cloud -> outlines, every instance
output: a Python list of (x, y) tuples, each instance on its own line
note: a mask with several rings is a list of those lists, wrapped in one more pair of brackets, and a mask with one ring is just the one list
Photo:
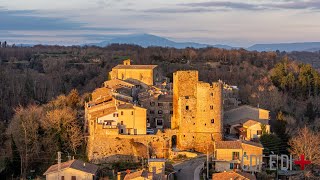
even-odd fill
[(290, 1), (282, 3), (270, 4), (269, 3), (269, 7), (273, 8), (284, 9), (320, 9), (320, 1), (318, 0), (310, 0), (308, 1)]
[(126, 28), (108, 27), (99, 27), (89, 26), (87, 23), (75, 21), (72, 21), (66, 18), (47, 17), (43, 17), (38, 11), (30, 10), (6, 10), (0, 8), (0, 30), (35, 30), (39, 31), (44, 30), (48, 31), (61, 30), (80, 30), (103, 31), (125, 31), (130, 30)]
[(318, 0), (305, 0), (295, 1), (290, 0), (286, 1), (282, 1), (263, 3), (245, 3), (241, 2), (221, 1), (210, 1), (206, 2), (190, 3), (178, 4), (182, 6), (193, 7), (207, 7), (222, 8), (229, 9), (248, 10), (252, 10), (281, 9), (305, 9), (316, 10), (320, 9), (320, 1)]
[(26, 10), (19, 11), (6, 10), (0, 9), (0, 30), (57, 30), (64, 29), (68, 30), (77, 29), (83, 26), (84, 25), (83, 23), (68, 21), (70, 20), (60, 18), (40, 17), (41, 16), (31, 15), (36, 13), (36, 11)]
[(147, 9), (143, 10), (129, 9), (122, 9), (122, 11), (131, 11), (135, 12), (152, 13), (160, 13), (167, 14), (184, 13), (200, 13), (211, 12), (224, 11), (220, 9), (204, 8), (203, 7), (197, 8), (183, 8), (179, 7), (177, 8), (161, 8)]
[(257, 4), (242, 3), (240, 2), (221, 1), (220, 1), (210, 1), (206, 2), (192, 3), (188, 3), (180, 4), (184, 6), (195, 7), (211, 7), (220, 8), (237, 9), (254, 10), (258, 10), (262, 8), (264, 8)]

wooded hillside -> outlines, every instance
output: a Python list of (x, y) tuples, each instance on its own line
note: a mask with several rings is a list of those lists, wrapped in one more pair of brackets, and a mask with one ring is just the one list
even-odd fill
[[(240, 98), (242, 103), (260, 107), (271, 111), (272, 130), (286, 143), (290, 135), (294, 134), (297, 128), (306, 125), (318, 130), (320, 126), (320, 74), (309, 65), (301, 64), (296, 61), (292, 61), (292, 57), (298, 58), (297, 52), (290, 54), (275, 52), (251, 52), (243, 49), (235, 50), (227, 50), (212, 48), (194, 49), (190, 48), (184, 49), (153, 47), (146, 48), (130, 45), (112, 45), (104, 48), (94, 47), (72, 47), (50, 46), (20, 47), (12, 47), (8, 46), (0, 48), (0, 136), (1, 156), (5, 153), (10, 155), (8, 161), (14, 162), (14, 156), (20, 156), (19, 162), (26, 160), (26, 152), (33, 151), (39, 153), (27, 158), (34, 158), (34, 162), (29, 159), (26, 166), (30, 166), (34, 163), (39, 163), (36, 158), (40, 155), (50, 157), (58, 147), (64, 147), (75, 154), (81, 152), (81, 147), (77, 139), (68, 139), (70, 135), (62, 133), (61, 129), (54, 129), (54, 123), (60, 122), (62, 114), (69, 114), (65, 126), (70, 126), (70, 120), (77, 119), (75, 132), (82, 127), (81, 116), (81, 103), (85, 98), (85, 94), (100, 86), (107, 78), (107, 73), (116, 65), (121, 63), (124, 58), (131, 58), (135, 64), (158, 64), (166, 76), (172, 78), (172, 73), (178, 70), (194, 69), (199, 71), (200, 80), (210, 82), (221, 80), (229, 84), (238, 86), (240, 90)], [(22, 145), (26, 143), (20, 135), (13, 133), (25, 128), (13, 124), (27, 121), (34, 124), (34, 136), (29, 138), (37, 138), (38, 143), (45, 147), (52, 136), (58, 137), (50, 151), (31, 143), (29, 147), (35, 149), (22, 149)], [(76, 104), (72, 105), (72, 94), (77, 93)], [(18, 149), (19, 154), (4, 151)], [(25, 115), (28, 119), (19, 119), (19, 114)], [(71, 89), (76, 89), (78, 92), (73, 91), (70, 96)], [(52, 160), (42, 162), (47, 163), (52, 162)], [(6, 143), (11, 145), (7, 148)], [(60, 94), (70, 94), (64, 96)]]

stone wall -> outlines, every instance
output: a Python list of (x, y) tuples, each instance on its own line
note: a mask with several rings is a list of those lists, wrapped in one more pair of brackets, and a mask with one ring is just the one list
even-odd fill
[[(147, 158), (148, 152), (149, 151), (149, 157), (154, 156), (158, 158), (166, 158), (170, 157), (171, 152), (172, 136), (176, 133), (170, 130), (166, 133), (159, 132), (155, 135), (119, 135), (97, 136), (90, 136), (88, 140), (87, 149), (87, 153), (89, 161), (96, 163), (106, 163), (126, 160), (131, 161), (135, 161), (142, 157)], [(147, 148), (148, 145), (149, 150)]]

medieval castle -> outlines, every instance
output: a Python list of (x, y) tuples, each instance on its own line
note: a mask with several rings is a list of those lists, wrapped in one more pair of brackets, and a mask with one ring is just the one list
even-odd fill
[[(162, 76), (159, 67), (155, 65), (133, 65), (130, 60), (124, 60), (122, 64), (113, 68), (109, 75), (108, 81), (104, 82), (102, 87), (98, 88), (93, 91), (91, 100), (85, 104), (85, 110), (86, 128), (88, 133), (87, 142), (87, 151), (89, 160), (96, 162), (116, 161), (120, 158), (145, 157), (151, 155), (162, 158), (171, 158), (175, 153), (186, 150), (193, 150), (199, 152), (205, 152), (210, 148), (213, 152), (216, 142), (223, 143), (226, 136), (244, 140), (257, 138), (261, 129), (260, 124), (269, 120), (268, 111), (257, 108), (246, 106), (238, 110), (238, 100), (233, 96), (228, 97), (228, 94), (233, 94), (236, 89), (219, 82), (208, 83), (199, 81), (198, 76), (198, 71), (178, 71), (173, 74), (173, 82), (169, 82), (168, 78)], [(232, 109), (229, 114), (237, 116), (237, 113), (245, 113), (245, 118), (239, 119), (233, 119), (228, 117), (224, 121), (224, 102), (234, 102), (234, 107), (228, 103), (228, 109)], [(251, 145), (253, 147), (262, 152), (261, 146)], [(250, 137), (246, 136), (250, 130)], [(245, 122), (249, 125), (244, 126)]]

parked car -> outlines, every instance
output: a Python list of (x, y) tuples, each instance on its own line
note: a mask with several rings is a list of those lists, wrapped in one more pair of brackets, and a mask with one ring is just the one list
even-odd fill
[(148, 128), (147, 127), (147, 132), (146, 130), (147, 134), (154, 134), (155, 133), (154, 129)]

